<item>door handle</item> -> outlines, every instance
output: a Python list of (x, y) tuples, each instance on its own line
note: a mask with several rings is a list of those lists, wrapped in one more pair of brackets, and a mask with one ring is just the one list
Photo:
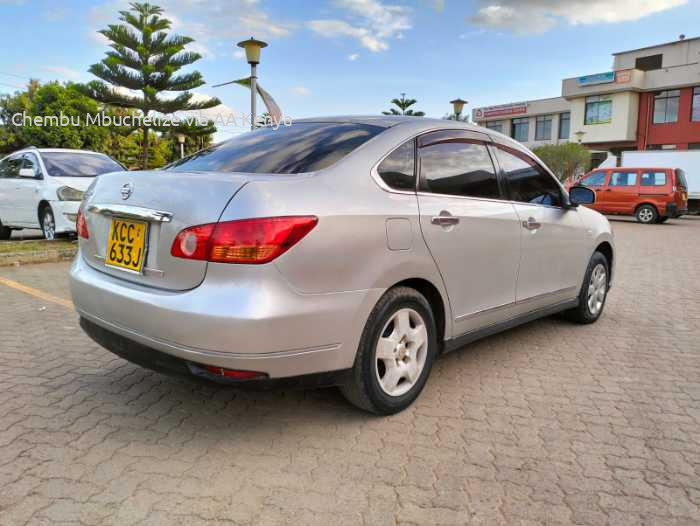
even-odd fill
[(459, 217), (452, 216), (448, 211), (442, 210), (438, 216), (433, 216), (431, 219), (431, 223), (435, 225), (443, 226), (444, 227), (451, 226), (455, 225), (459, 223)]
[(527, 221), (522, 221), (522, 225), (524, 229), (525, 228), (529, 230), (533, 230), (533, 231), (538, 229), (541, 227), (541, 223), (537, 222), (534, 217), (529, 217)]

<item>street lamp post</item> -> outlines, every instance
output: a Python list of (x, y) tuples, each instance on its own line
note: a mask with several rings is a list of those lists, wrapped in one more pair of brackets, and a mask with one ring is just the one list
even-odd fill
[(260, 52), (262, 48), (267, 47), (267, 43), (257, 40), (252, 37), (249, 39), (238, 43), (237, 46), (242, 48), (245, 50), (247, 62), (251, 65), (251, 130), (255, 130), (256, 126), (256, 112), (257, 66), (260, 61)]
[(184, 157), (184, 145), (186, 138), (186, 136), (182, 133), (178, 133), (177, 135), (177, 139), (180, 146), (180, 154), (182, 160)]
[(465, 105), (469, 101), (462, 100), (461, 98), (457, 98), (457, 99), (450, 101), (450, 102), (453, 106), (454, 113), (457, 121), (459, 121), (460, 117)]

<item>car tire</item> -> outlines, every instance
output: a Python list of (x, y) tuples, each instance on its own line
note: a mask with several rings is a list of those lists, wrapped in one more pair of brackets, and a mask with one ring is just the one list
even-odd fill
[(608, 260), (601, 252), (596, 251), (590, 259), (578, 297), (578, 306), (565, 312), (566, 317), (572, 321), (582, 324), (588, 324), (593, 323), (598, 320), (602, 313), (606, 302), (609, 285), (610, 267)]
[(350, 381), (340, 386), (341, 391), (349, 402), (362, 409), (379, 415), (389, 415), (402, 411), (412, 404), (425, 386), (437, 352), (437, 332), (434, 314), (426, 298), (416, 290), (406, 287), (394, 287), (384, 294), (372, 311), (362, 333)]
[(3, 226), (1, 220), (0, 222), (0, 240), (9, 240), (11, 236), (12, 231), (9, 227)]
[(658, 223), (664, 223), (670, 218), (667, 216), (662, 216), (658, 218)]
[(645, 224), (651, 224), (656, 223), (659, 216), (657, 211), (655, 207), (649, 204), (645, 204), (638, 207), (635, 213), (635, 216), (638, 222)]
[(50, 240), (56, 240), (55, 223), (55, 218), (54, 214), (50, 205), (46, 205), (41, 209), (40, 214), (41, 228), (45, 239)]

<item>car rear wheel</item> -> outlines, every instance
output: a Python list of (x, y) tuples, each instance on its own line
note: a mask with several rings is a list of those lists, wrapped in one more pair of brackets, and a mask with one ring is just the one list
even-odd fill
[(9, 227), (3, 226), (1, 220), (0, 222), (0, 240), (6, 240), (10, 239), (12, 230)]
[(55, 227), (55, 220), (53, 212), (50, 206), (46, 205), (42, 210), (40, 215), (41, 219), (41, 226), (44, 237), (48, 240), (54, 240), (56, 236)]
[(573, 321), (583, 324), (587, 324), (594, 323), (601, 316), (605, 303), (609, 286), (609, 264), (606, 257), (600, 252), (596, 251), (591, 258), (585, 274), (584, 279), (579, 295), (579, 303), (577, 307), (565, 312), (566, 316)]
[(646, 204), (638, 207), (636, 211), (636, 218), (638, 222), (645, 224), (651, 224), (656, 222), (658, 217), (658, 213), (655, 207), (651, 205)]
[(388, 291), (380, 300), (370, 315), (362, 335), (350, 381), (339, 388), (349, 402), (365, 410), (382, 415), (394, 414), (408, 407), (421, 392), (428, 378), (437, 350), (436, 324), (430, 305), (423, 295), (413, 289), (405, 287), (397, 287)]

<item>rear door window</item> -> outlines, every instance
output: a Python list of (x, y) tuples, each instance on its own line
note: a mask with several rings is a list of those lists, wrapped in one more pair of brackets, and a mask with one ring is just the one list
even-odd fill
[(613, 187), (621, 187), (636, 186), (637, 182), (637, 172), (625, 172), (619, 171), (617, 172), (613, 172), (611, 176), (610, 181), (608, 186)]
[(481, 198), (502, 199), (494, 166), (485, 142), (466, 138), (455, 137), (445, 132), (436, 132), (421, 137), (419, 153), (420, 161), (420, 191), (446, 195)]
[(579, 185), (590, 186), (604, 186), (607, 173), (603, 171), (598, 171), (600, 172), (595, 172), (585, 177), (580, 181)]
[(689, 188), (688, 187), (686, 180), (684, 171), (680, 169), (676, 169), (675, 171), (676, 177), (676, 184), (681, 187), (685, 189)]
[(376, 172), (386, 185), (393, 189), (415, 191), (415, 141), (411, 140), (396, 149), (383, 160), (379, 165)]
[(642, 172), (640, 180), (640, 186), (665, 186), (667, 182), (667, 176), (665, 172)]
[(551, 175), (542, 168), (538, 163), (521, 152), (498, 144), (496, 150), (499, 163), (505, 175), (511, 200), (519, 202), (552, 206), (562, 206), (561, 188)]
[(277, 128), (265, 127), (249, 133), (243, 133), (227, 141), (207, 148), (191, 156), (170, 165), (167, 169), (179, 172), (200, 171), (211, 171), (268, 174), (294, 174), (318, 171), (329, 167), (384, 130), (384, 127), (357, 123), (315, 123), (303, 122)]

